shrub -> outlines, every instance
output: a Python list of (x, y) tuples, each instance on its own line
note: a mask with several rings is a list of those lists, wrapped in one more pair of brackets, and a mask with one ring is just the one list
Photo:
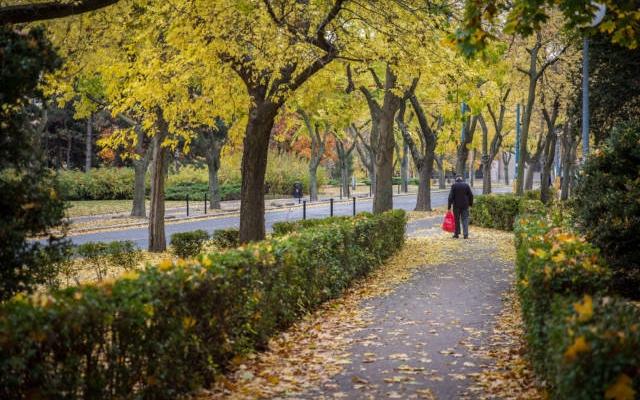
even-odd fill
[(188, 196), (190, 200), (204, 200), (205, 194), (208, 195), (209, 186), (208, 183), (188, 182), (183, 182), (170, 186), (165, 187), (165, 200), (186, 200), (187, 196)]
[(130, 270), (134, 268), (142, 257), (140, 250), (134, 242), (129, 239), (124, 241), (117, 241), (108, 243), (102, 242), (88, 242), (76, 247), (75, 252), (77, 256), (83, 258), (96, 273), (96, 279), (99, 281), (104, 279), (108, 270), (109, 265), (122, 268), (126, 270)]
[(574, 193), (577, 223), (589, 241), (601, 249), (604, 257), (609, 261), (616, 274), (617, 290), (625, 295), (640, 298), (640, 247), (637, 242), (640, 232), (640, 157), (640, 121), (631, 121), (619, 125), (613, 131), (603, 147), (594, 151), (587, 160), (578, 178), (578, 183)]
[(240, 244), (239, 241), (239, 228), (230, 228), (226, 229), (215, 230), (213, 233), (211, 243), (219, 249), (226, 249), (236, 247)]
[[(308, 193), (309, 189), (309, 164), (307, 160), (302, 159), (296, 155), (290, 154), (270, 155), (268, 161), (265, 182), (269, 187), (269, 193), (290, 196), (292, 193), (293, 183), (297, 181), (302, 183), (304, 193)], [(323, 167), (319, 167), (317, 171), (317, 186), (319, 187), (327, 183), (327, 175)]]
[(96, 273), (96, 278), (98, 281), (103, 280), (108, 269), (107, 260), (108, 250), (107, 244), (103, 242), (88, 242), (82, 245), (78, 245), (75, 252), (79, 257), (83, 258)]
[(81, 171), (59, 171), (58, 176), (65, 193), (65, 200), (107, 200), (132, 199), (133, 195), (135, 176), (133, 169), (129, 168), (97, 168), (91, 170), (88, 174)]
[(195, 231), (175, 233), (171, 236), (170, 243), (173, 253), (182, 258), (194, 257), (202, 251), (204, 244), (210, 237), (209, 233), (203, 230), (195, 230)]
[(353, 280), (376, 268), (403, 244), (406, 215), (401, 209), (378, 215), (362, 214), (348, 220), (327, 221), (323, 229), (313, 228), (222, 252), (200, 254), (196, 260), (180, 260), (175, 264), (169, 259), (156, 266), (147, 266), (144, 271), (130, 271), (117, 280), (85, 285), (30, 298), (18, 297), (0, 305), (0, 398), (58, 398), (64, 393), (83, 398), (176, 398), (200, 386), (206, 386), (238, 356), (267, 345), (269, 337), (320, 305), (322, 301), (341, 295)]
[(120, 267), (126, 270), (131, 270), (135, 268), (142, 256), (142, 254), (138, 246), (132, 240), (120, 241), (110, 242), (107, 246), (107, 257), (110, 263), (115, 266)]
[(549, 340), (546, 365), (550, 366), (547, 376), (550, 384), (551, 398), (563, 399), (632, 398), (632, 390), (640, 394), (640, 307), (621, 298), (584, 295), (577, 297), (558, 297), (553, 304), (553, 312), (550, 318), (548, 333)]
[(490, 194), (475, 197), (473, 206), (470, 210), (470, 223), (483, 227), (508, 231), (514, 230), (514, 222), (518, 214), (545, 214), (546, 211), (544, 205), (538, 200), (528, 200), (512, 194)]
[(521, 304), (523, 317), (526, 327), (525, 336), (531, 348), (530, 356), (537, 373), (544, 375), (548, 368), (545, 362), (545, 352), (547, 341), (545, 334), (547, 318), (550, 314), (552, 300), (557, 296), (579, 296), (586, 294), (606, 293), (610, 289), (611, 273), (599, 256), (599, 251), (574, 233), (563, 228), (554, 227), (539, 217), (524, 217), (519, 220), (516, 236), (521, 235), (518, 240), (516, 273), (517, 277), (516, 285)]

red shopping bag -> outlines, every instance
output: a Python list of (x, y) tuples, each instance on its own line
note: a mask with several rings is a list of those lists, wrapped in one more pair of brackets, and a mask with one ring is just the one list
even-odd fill
[(442, 229), (445, 231), (450, 232), (455, 232), (455, 219), (453, 213), (449, 210), (445, 216), (444, 221), (442, 225)]

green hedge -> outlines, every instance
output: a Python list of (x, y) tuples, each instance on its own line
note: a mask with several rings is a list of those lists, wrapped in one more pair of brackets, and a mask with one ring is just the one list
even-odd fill
[(539, 215), (523, 215), (518, 218), (515, 228), (517, 289), (520, 299), (525, 330), (525, 337), (529, 347), (528, 355), (541, 382), (546, 382), (550, 397), (554, 399), (581, 399), (604, 398), (605, 394), (616, 398), (633, 398), (633, 394), (629, 397), (615, 397), (633, 390), (640, 394), (640, 307), (627, 299), (611, 296), (612, 274), (600, 255), (599, 250), (566, 227), (558, 227), (550, 220)]
[(521, 304), (523, 319), (527, 327), (525, 336), (531, 348), (531, 356), (536, 373), (544, 374), (550, 369), (545, 363), (544, 353), (548, 343), (545, 334), (547, 320), (551, 312), (551, 304), (555, 296), (579, 296), (583, 294), (595, 294), (607, 291), (611, 280), (611, 274), (608, 268), (603, 265), (598, 255), (598, 251), (572, 232), (546, 224), (538, 218), (525, 216), (518, 220), (515, 236), (521, 236), (517, 250), (516, 285)]
[(470, 210), (470, 223), (476, 225), (488, 228), (509, 231), (513, 230), (515, 218), (521, 214), (544, 214), (546, 211), (545, 206), (538, 200), (533, 200), (510, 194), (490, 194), (475, 197), (473, 206)]
[(338, 296), (356, 279), (375, 269), (404, 243), (406, 219), (404, 211), (396, 210), (380, 215), (359, 215), (347, 220), (327, 219), (322, 227), (315, 227), (224, 252), (199, 255), (197, 260), (175, 262), (168, 260), (156, 266), (147, 266), (143, 272), (130, 271), (118, 280), (71, 288), (32, 298), (15, 298), (0, 306), (0, 397), (8, 399), (29, 398), (143, 398), (168, 399), (209, 384), (223, 371), (233, 357), (266, 346), (270, 337), (325, 301)]
[(572, 297), (558, 297), (554, 303), (548, 329), (549, 345), (546, 352), (546, 365), (550, 366), (547, 376), (553, 389), (553, 399), (602, 399), (606, 398), (625, 399), (633, 399), (640, 395), (640, 374), (638, 370), (640, 363), (640, 307), (620, 297), (592, 296), (586, 295), (580, 298)]
[(208, 232), (204, 230), (198, 229), (199, 230), (175, 233), (171, 236), (170, 243), (173, 253), (179, 257), (184, 258), (194, 257), (199, 254), (202, 250), (206, 241), (210, 240), (210, 236)]

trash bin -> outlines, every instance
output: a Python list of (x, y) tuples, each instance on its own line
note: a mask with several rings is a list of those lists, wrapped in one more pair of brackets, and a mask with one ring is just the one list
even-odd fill
[(294, 182), (293, 187), (293, 197), (299, 199), (303, 197), (302, 188), (302, 183), (300, 182)]

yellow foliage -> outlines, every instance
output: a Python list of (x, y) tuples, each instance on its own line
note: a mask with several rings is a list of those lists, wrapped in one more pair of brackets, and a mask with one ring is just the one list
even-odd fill
[(578, 320), (581, 322), (586, 322), (590, 320), (592, 316), (593, 312), (592, 297), (589, 295), (585, 295), (582, 303), (578, 302), (574, 303), (574, 308), (578, 314)]
[(569, 346), (569, 348), (565, 351), (564, 355), (567, 359), (572, 360), (580, 353), (589, 352), (591, 349), (590, 345), (586, 341), (585, 337), (582, 335), (575, 339), (573, 344)]
[(165, 271), (172, 267), (173, 265), (173, 260), (170, 258), (166, 258), (158, 264), (158, 266), (159, 270), (164, 271)]
[(632, 381), (630, 377), (625, 374), (620, 374), (617, 378), (615, 382), (605, 391), (605, 399), (626, 400), (634, 400), (636, 391), (632, 388)]

